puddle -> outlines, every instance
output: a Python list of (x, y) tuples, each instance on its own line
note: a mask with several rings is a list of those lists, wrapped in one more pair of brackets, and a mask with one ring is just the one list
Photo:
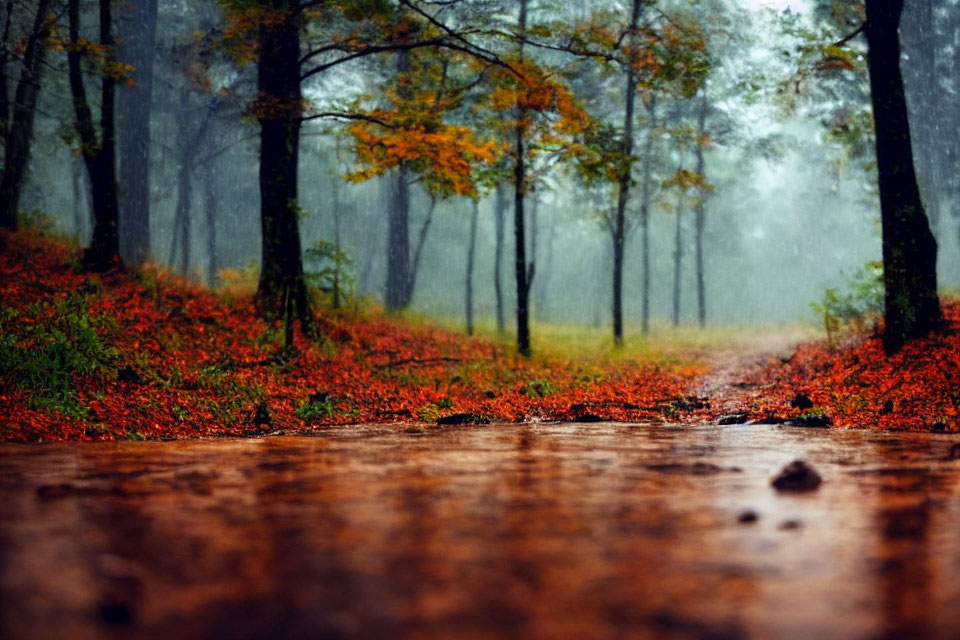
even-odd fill
[[(931, 434), (887, 434), (742, 425), (686, 428), (608, 424), (540, 424), (455, 427), (361, 426), (330, 428), (319, 437), (106, 444), (0, 445), (0, 627), (5, 638), (612, 638), (956, 638), (960, 623), (960, 460), (948, 458), (956, 438)], [(807, 460), (824, 480), (816, 490), (783, 493), (771, 488), (770, 479), (797, 457)]]

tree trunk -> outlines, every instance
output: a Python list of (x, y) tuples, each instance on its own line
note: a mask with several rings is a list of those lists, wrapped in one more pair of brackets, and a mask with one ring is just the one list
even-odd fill
[(120, 200), (119, 230), (121, 255), (128, 264), (139, 265), (148, 260), (150, 255), (150, 182), (149, 165), (151, 138), (150, 133), (154, 58), (156, 47), (157, 0), (133, 0), (126, 5), (133, 10), (119, 22), (121, 37), (120, 55), (123, 62), (134, 65), (136, 86), (124, 88), (118, 96), (119, 154), (119, 183), (123, 196)]
[[(401, 163), (397, 170), (391, 177), (391, 189), (388, 202), (389, 222), (385, 300), (387, 311), (395, 311), (407, 307), (410, 301), (409, 293), (411, 277), (410, 270), (409, 224), (410, 210), (409, 171), (405, 165)], [(408, 55), (406, 51), (400, 51), (397, 56), (396, 72), (398, 77), (406, 73), (409, 67)]]
[(681, 297), (682, 257), (682, 223), (683, 191), (681, 186), (676, 200), (675, 219), (674, 273), (673, 288), (673, 326), (678, 327), (680, 323)]
[(937, 292), (936, 256), (937, 244), (932, 234), (921, 202), (914, 169), (909, 124), (900, 68), (900, 48), (897, 34), (904, 0), (866, 0), (867, 18), (868, 62), (876, 135), (876, 147), (882, 223), (885, 296), (885, 316), (884, 346), (888, 354), (896, 353), (909, 339), (923, 336), (940, 326), (942, 317)]
[(473, 293), (474, 265), (479, 213), (479, 201), (473, 198), (470, 225), (465, 282), (465, 305), (466, 327), (467, 335), (474, 335)]
[(502, 276), (502, 267), (505, 237), (506, 194), (503, 184), (497, 184), (494, 207), (495, 227), (494, 285), (495, 291), (497, 332), (501, 334), (505, 333), (505, 315)]
[(410, 279), (409, 215), (410, 209), (409, 178), (407, 167), (402, 164), (390, 177), (390, 187), (387, 206), (389, 218), (385, 304), (388, 311), (395, 311), (406, 307), (409, 302), (406, 295)]
[[(119, 259), (118, 210), (115, 156), (114, 105), (115, 81), (109, 74), (101, 77), (101, 110), (100, 135), (98, 139), (87, 97), (81, 70), (81, 52), (78, 45), (80, 29), (79, 20), (79, 0), (69, 0), (68, 7), (70, 40), (72, 45), (68, 53), (68, 70), (77, 130), (82, 146), (82, 153), (90, 180), (92, 209), (94, 214), (94, 227), (90, 246), (86, 249), (82, 261), (85, 268), (97, 271), (106, 271)], [(99, 0), (99, 15), (100, 43), (110, 52), (113, 48), (111, 0)]]
[(699, 327), (703, 329), (706, 325), (706, 308), (703, 239), (705, 223), (705, 214), (706, 182), (703, 140), (706, 134), (706, 119), (708, 108), (708, 100), (705, 89), (703, 89), (698, 117), (698, 130), (700, 139), (696, 146), (696, 172), (701, 178), (703, 187), (700, 192), (695, 209), (695, 240), (698, 316)]
[[(613, 255), (612, 319), (614, 344), (617, 348), (623, 344), (623, 274), (626, 228), (626, 209), (628, 204), (631, 181), (632, 157), (634, 140), (633, 127), (636, 93), (636, 79), (633, 64), (628, 61), (626, 77), (623, 131), (620, 147), (621, 156), (618, 169), (618, 194), (615, 221), (612, 229)], [(641, 0), (633, 0), (630, 28), (631, 36), (638, 26), (641, 9)]]
[(179, 247), (180, 264), (176, 269), (184, 278), (189, 276), (191, 240), (193, 187), (192, 178), (192, 151), (199, 135), (195, 136), (191, 127), (190, 92), (189, 88), (183, 88), (180, 93), (180, 97), (177, 114), (178, 145), (177, 198), (168, 259), (168, 266), (175, 268)]
[(259, 37), (258, 82), (258, 103), (255, 109), (261, 129), (260, 140), (261, 146), (259, 176), (261, 195), (262, 263), (257, 295), (261, 308), (268, 313), (282, 312), (287, 322), (287, 336), (292, 338), (292, 319), (299, 319), (304, 333), (313, 335), (315, 327), (304, 277), (298, 215), (299, 209), (297, 198), (299, 139), (303, 106), (299, 73), (300, 35), (297, 20), (298, 0), (274, 0), (273, 7), (287, 15), (280, 23), (260, 26)]
[(208, 262), (207, 277), (207, 285), (212, 288), (218, 284), (219, 261), (217, 245), (217, 221), (219, 217), (219, 199), (216, 192), (216, 168), (213, 160), (209, 160), (203, 170), (203, 181), (204, 203), (207, 237), (206, 249)]
[[(38, 0), (34, 23), (23, 54), (21, 74), (16, 89), (14, 102), (9, 113), (9, 128), (6, 132), (3, 174), (0, 180), (0, 226), (16, 229), (21, 188), (29, 159), (31, 141), (33, 134), (36, 104), (40, 88), (41, 69), (46, 48), (43, 42), (49, 31), (48, 15), (51, 0)], [(2, 82), (6, 93), (6, 77), (1, 77)]]
[[(526, 236), (524, 206), (526, 191), (526, 163), (525, 132), (522, 124), (515, 131), (514, 188), (514, 225), (515, 247), (516, 306), (517, 328), (517, 352), (524, 356), (531, 356), (529, 319), (529, 292), (534, 273), (532, 264), (527, 265), (526, 252)], [(526, 32), (527, 8), (527, 0), (520, 0), (520, 12), (518, 26), (521, 33)], [(525, 115), (521, 108), (517, 122), (523, 122)], [(521, 43), (520, 54), (523, 48)]]
[[(172, 269), (176, 266), (176, 270), (184, 277), (189, 277), (191, 231), (192, 174), (188, 163), (182, 163), (178, 171), (178, 194), (175, 209), (175, 217), (171, 236), (168, 263)], [(178, 266), (176, 259), (179, 254), (180, 260)]]
[(643, 335), (647, 335), (649, 331), (650, 305), (650, 247), (649, 236), (650, 204), (652, 192), (652, 167), (654, 140), (657, 126), (656, 113), (656, 98), (654, 93), (651, 97), (647, 107), (650, 119), (649, 130), (644, 150), (643, 169), (641, 214), (640, 218), (642, 250), (642, 296), (641, 329)]
[(533, 264), (527, 264), (524, 210), (525, 180), (525, 144), (523, 132), (518, 130), (516, 138), (516, 155), (514, 171), (514, 209), (515, 263), (517, 313), (517, 352), (524, 356), (531, 355), (529, 320), (529, 292), (533, 274)]
[(15, 0), (6, 0), (4, 7), (3, 27), (0, 33), (0, 137), (6, 145), (11, 123), (11, 109), (9, 93), (10, 89), (9, 85), (10, 81), (8, 66), (14, 52), (10, 39), (13, 22), (13, 16), (15, 9)]

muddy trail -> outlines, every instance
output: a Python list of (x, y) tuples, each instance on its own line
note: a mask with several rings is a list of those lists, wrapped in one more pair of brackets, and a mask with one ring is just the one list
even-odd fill
[[(766, 425), (680, 426), (598, 423), (440, 427), (423, 424), (329, 427), (316, 436), (162, 442), (0, 445), (0, 625), (4, 638), (953, 638), (960, 627), (960, 457), (955, 435), (812, 429)], [(823, 482), (799, 482), (806, 491), (781, 491), (770, 484), (781, 468), (796, 459), (805, 459)]]

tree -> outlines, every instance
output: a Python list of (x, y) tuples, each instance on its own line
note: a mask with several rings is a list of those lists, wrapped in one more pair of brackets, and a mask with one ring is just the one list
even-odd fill
[(696, 172), (700, 179), (700, 189), (694, 204), (695, 220), (695, 251), (697, 294), (698, 322), (701, 329), (706, 327), (706, 288), (704, 268), (704, 235), (706, 216), (706, 193), (707, 187), (705, 166), (704, 147), (707, 138), (706, 123), (709, 105), (705, 87), (701, 92), (697, 118), (697, 134), (699, 139), (695, 142)]
[(885, 295), (884, 347), (888, 354), (896, 353), (909, 339), (923, 336), (938, 328), (942, 318), (937, 291), (937, 246), (923, 208), (914, 169), (908, 116), (900, 67), (899, 26), (904, 0), (867, 0), (865, 31), (868, 43), (868, 66), (876, 134), (878, 182), (880, 193)]
[[(85, 267), (97, 271), (105, 271), (119, 260), (118, 207), (115, 148), (115, 87), (117, 79), (125, 76), (129, 70), (114, 59), (111, 0), (99, 0), (99, 44), (94, 44), (80, 37), (80, 21), (79, 0), (68, 0), (69, 39), (67, 54), (69, 79), (77, 131), (81, 145), (81, 151), (90, 181), (92, 206), (94, 215), (94, 228), (90, 246), (85, 250), (82, 262)], [(81, 66), (82, 59), (86, 54), (99, 64), (101, 77), (100, 132), (98, 136), (87, 97)]]
[(494, 268), (494, 283), (496, 307), (496, 320), (498, 333), (503, 334), (505, 330), (505, 319), (502, 270), (505, 234), (506, 195), (505, 188), (502, 183), (496, 186), (494, 205), (495, 239)]
[(118, 26), (121, 42), (119, 49), (120, 57), (135, 69), (135, 83), (121, 90), (117, 97), (119, 174), (118, 181), (122, 196), (119, 200), (119, 236), (121, 257), (129, 264), (139, 265), (150, 257), (150, 174), (149, 167), (151, 140), (150, 129), (158, 5), (157, 0), (132, 0), (121, 14)]
[[(360, 161), (376, 162), (357, 176), (372, 177), (401, 164), (422, 158), (424, 164), (435, 163), (449, 173), (462, 172), (465, 162), (441, 163), (442, 159), (452, 160), (457, 151), (437, 145), (458, 141), (453, 130), (435, 131), (413, 122), (403, 113), (399, 122), (389, 122), (389, 112), (380, 117), (348, 110), (309, 113), (303, 97), (302, 83), (342, 64), (377, 55), (431, 47), (454, 50), (488, 61), (492, 57), (466, 39), (463, 31), (452, 28), (411, 0), (403, 0), (398, 4), (357, 2), (301, 4), (298, 0), (221, 0), (230, 15), (225, 41), (232, 43), (238, 61), (256, 61), (259, 91), (253, 109), (260, 127), (260, 174), (262, 254), (257, 297), (264, 311), (282, 311), (286, 319), (298, 318), (308, 334), (314, 327), (304, 276), (298, 223), (297, 174), (301, 123), (310, 118), (340, 118), (366, 125), (352, 130), (364, 154)], [(466, 193), (471, 186), (458, 180)], [(386, 129), (386, 133), (372, 129), (375, 125)], [(300, 46), (304, 34), (306, 47)]]
[[(626, 211), (632, 179), (631, 171), (634, 140), (634, 111), (637, 91), (636, 84), (636, 68), (632, 61), (627, 63), (625, 97), (624, 120), (620, 151), (623, 165), (618, 172), (618, 193), (615, 220), (612, 229), (613, 251), (613, 293), (612, 308), (614, 345), (621, 346), (623, 342), (623, 276), (624, 248), (627, 228), (626, 219)], [(642, 4), (641, 0), (633, 0), (629, 29), (629, 33), (632, 37), (638, 28)]]
[(14, 10), (13, 2), (7, 2), (3, 28), (3, 40), (0, 45), (0, 79), (4, 98), (0, 101), (0, 116), (5, 143), (3, 172), (0, 181), (0, 226), (12, 229), (17, 228), (17, 218), (21, 189), (30, 155), (30, 145), (33, 133), (37, 99), (40, 91), (40, 78), (46, 47), (44, 41), (49, 34), (51, 25), (50, 7), (52, 0), (38, 0), (32, 28), (28, 35), (22, 57), (20, 77), (17, 83), (13, 104), (9, 104), (6, 98), (7, 90), (6, 68), (10, 58), (14, 55), (10, 48), (9, 39)]
[(479, 200), (475, 198), (472, 202), (470, 221), (467, 256), (465, 280), (465, 309), (466, 329), (467, 335), (473, 335), (474, 331), (474, 302), (473, 297), (474, 268), (479, 212)]

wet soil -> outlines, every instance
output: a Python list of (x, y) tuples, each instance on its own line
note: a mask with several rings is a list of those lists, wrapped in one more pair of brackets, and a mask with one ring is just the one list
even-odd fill
[[(716, 638), (957, 638), (960, 628), (960, 459), (950, 453), (957, 440), (946, 435), (817, 430), (756, 425), (674, 427), (604, 424), (461, 426), (358, 426), (327, 429), (320, 437), (106, 444), (0, 445), (0, 636), (7, 638)], [(770, 481), (794, 459), (805, 459), (823, 480), (812, 491), (780, 492)]]

